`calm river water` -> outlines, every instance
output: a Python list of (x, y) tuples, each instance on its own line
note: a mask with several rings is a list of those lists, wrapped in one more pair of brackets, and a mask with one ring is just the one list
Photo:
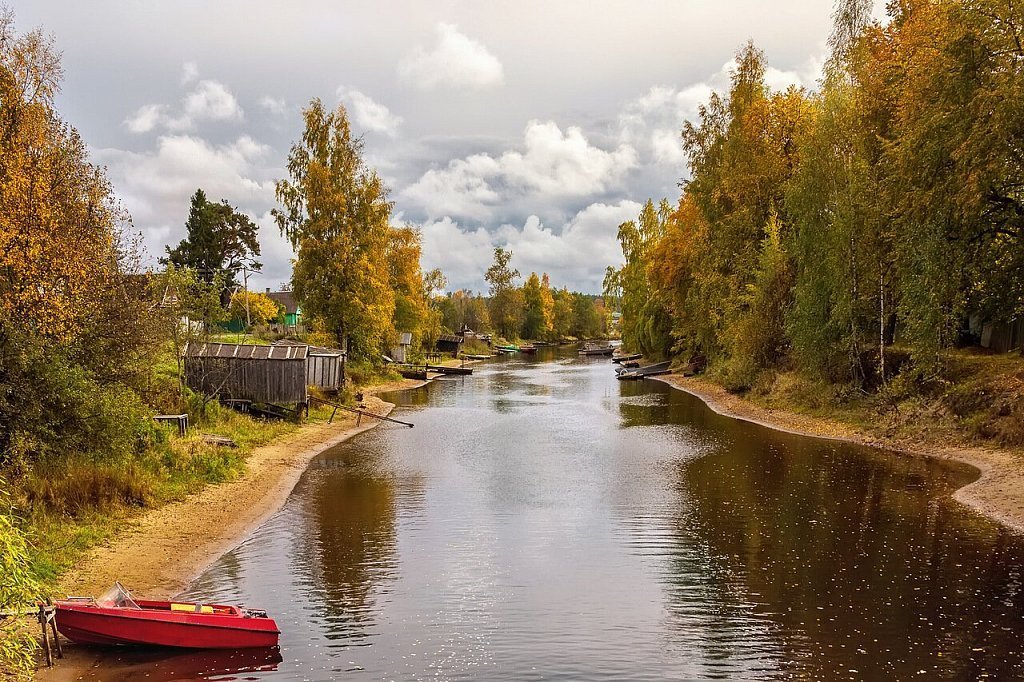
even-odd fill
[(1024, 540), (956, 504), (949, 494), (977, 475), (968, 467), (788, 435), (716, 415), (696, 399), (656, 381), (616, 382), (608, 359), (585, 359), (548, 349), (535, 358), (499, 359), (476, 366), (475, 376), (435, 382), (424, 389), (389, 397), (401, 405), (394, 415), (416, 423), (414, 430), (386, 424), (325, 453), (313, 462), (283, 509), (194, 583), (185, 597), (266, 607), (283, 629), (280, 660), (231, 656), (118, 657), (107, 670), (128, 679), (325, 679), (608, 680), (687, 679), (1023, 679)]

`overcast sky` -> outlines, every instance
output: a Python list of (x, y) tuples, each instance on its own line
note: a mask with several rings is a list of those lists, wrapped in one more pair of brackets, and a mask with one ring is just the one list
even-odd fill
[(387, 180), (395, 206), (395, 222), (419, 225), (424, 237), (423, 268), (441, 267), (453, 288), (481, 289), (494, 245), (512, 248), (514, 265), (523, 273), (548, 271), (555, 285), (597, 293), (606, 266), (622, 261), (615, 235), (619, 222), (635, 217), (646, 198), (676, 200), (685, 169), (678, 131), (712, 90), (726, 88), (732, 56), (750, 38), (767, 53), (773, 86), (816, 85), (831, 24), (832, 0), (720, 0), (533, 2), (301, 2), (241, 0), (150, 2), (14, 0), (18, 29), (41, 27), (55, 38), (66, 74), (58, 104), (62, 115), (80, 130), (96, 162), (107, 166), (111, 180), (154, 257), (183, 237), (190, 195), (201, 186), (212, 200), (226, 199), (260, 223), (264, 270), (249, 282), (256, 288), (288, 281), (292, 254), (268, 216), (291, 143), (301, 135), (301, 108), (316, 96), (331, 106), (344, 102), (356, 130), (364, 136), (367, 161)]

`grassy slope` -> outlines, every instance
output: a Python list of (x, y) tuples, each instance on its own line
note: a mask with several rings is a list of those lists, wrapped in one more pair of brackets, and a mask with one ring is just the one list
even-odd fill
[[(948, 354), (942, 378), (913, 381), (899, 377), (878, 393), (864, 393), (813, 379), (795, 372), (778, 372), (766, 374), (742, 397), (761, 407), (784, 410), (845, 423), (862, 431), (882, 436), (926, 443), (935, 442), (970, 445), (987, 444), (1006, 447), (1024, 447), (1024, 359), (1018, 354), (995, 355), (974, 350), (958, 350)], [(713, 371), (708, 378), (715, 380)]]

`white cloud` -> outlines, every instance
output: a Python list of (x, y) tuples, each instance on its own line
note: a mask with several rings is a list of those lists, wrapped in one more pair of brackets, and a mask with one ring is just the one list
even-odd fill
[(185, 117), (189, 128), (193, 122), (200, 120), (239, 120), (243, 118), (243, 112), (238, 102), (232, 93), (222, 84), (216, 81), (204, 80), (198, 83), (196, 89), (185, 97), (183, 101), (183, 108)]
[(531, 121), (524, 132), (524, 151), (507, 151), (496, 157), (486, 154), (477, 154), (450, 161), (446, 167), (429, 170), (402, 192), (403, 198), (419, 205), (431, 216), (451, 215), (481, 220), (487, 219), (496, 205), (524, 198), (547, 200), (569, 197), (582, 197), (603, 192), (617, 185), (629, 170), (637, 166), (637, 154), (631, 146), (624, 144), (614, 150), (608, 151), (591, 145), (579, 127), (570, 127), (563, 131), (553, 122)]
[(168, 131), (177, 132), (193, 130), (197, 122), (206, 120), (219, 121), (241, 121), (244, 117), (244, 113), (237, 100), (227, 87), (217, 81), (203, 80), (197, 83), (195, 88), (183, 98), (180, 112), (174, 114), (167, 104), (145, 104), (124, 120), (124, 124), (132, 133), (147, 133), (160, 126)]
[(117, 194), (133, 217), (136, 228), (142, 230), (149, 252), (157, 255), (163, 252), (163, 246), (181, 239), (190, 196), (201, 186), (211, 200), (225, 199), (254, 215), (264, 213), (274, 203), (274, 173), (260, 169), (259, 164), (268, 154), (270, 148), (247, 136), (241, 136), (226, 144), (215, 145), (197, 137), (186, 135), (159, 136), (156, 148), (147, 152), (133, 152), (115, 149), (100, 149), (93, 154), (98, 162), (108, 167), (108, 172)]
[(397, 135), (398, 129), (403, 120), (401, 116), (393, 114), (388, 107), (376, 101), (360, 91), (342, 86), (337, 89), (338, 99), (345, 103), (356, 124), (365, 130), (383, 134), (393, 137)]
[(124, 122), (127, 128), (134, 133), (145, 133), (152, 130), (166, 118), (166, 105), (158, 104), (147, 104), (139, 108), (135, 113), (128, 116)]
[(286, 101), (282, 98), (275, 98), (265, 94), (259, 101), (260, 106), (274, 115), (283, 115), (287, 109)]
[(199, 72), (197, 64), (190, 61), (183, 64), (181, 79), (181, 84), (186, 85), (192, 82), (198, 78)]
[(481, 43), (462, 34), (455, 25), (441, 22), (436, 25), (437, 43), (429, 51), (418, 45), (398, 66), (398, 75), (402, 81), (424, 90), (429, 90), (441, 86), (478, 89), (501, 85), (504, 81), (504, 71), (502, 63)]
[(600, 289), (606, 265), (619, 263), (623, 257), (617, 240), (618, 225), (637, 216), (642, 205), (629, 200), (622, 200), (615, 204), (593, 203), (581, 210), (557, 232), (545, 226), (536, 215), (529, 216), (521, 228), (506, 224), (491, 233), (482, 227), (474, 229), (464, 228), (449, 216), (420, 225), (423, 236), (423, 265), (425, 269), (439, 267), (445, 272), (452, 288), (470, 288), (483, 291), (483, 271), (491, 261), (495, 245), (509, 248), (513, 253), (512, 265), (525, 275), (530, 272), (547, 272), (553, 275), (553, 284), (595, 293)]

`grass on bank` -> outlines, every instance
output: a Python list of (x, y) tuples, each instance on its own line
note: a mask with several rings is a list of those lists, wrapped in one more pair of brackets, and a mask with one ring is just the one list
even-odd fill
[[(1001, 447), (1024, 447), (1024, 360), (1019, 353), (997, 354), (979, 349), (958, 349), (945, 354), (942, 374), (924, 375), (911, 371), (901, 372), (875, 391), (867, 392), (848, 385), (832, 383), (793, 371), (764, 371), (759, 374), (748, 390), (734, 392), (762, 407), (783, 410), (847, 424), (865, 432), (884, 437), (962, 445), (984, 444)], [(728, 388), (727, 383), (711, 369), (706, 378)]]

